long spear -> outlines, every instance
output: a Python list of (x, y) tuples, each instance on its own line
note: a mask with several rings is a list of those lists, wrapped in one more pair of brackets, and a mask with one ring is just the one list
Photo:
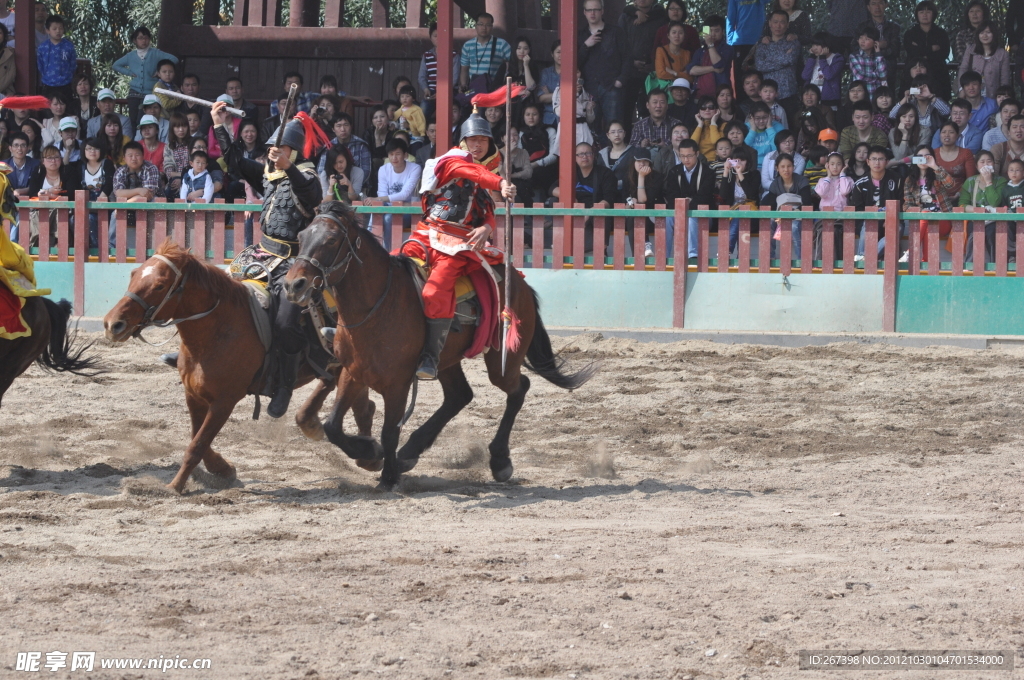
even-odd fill
[[(503, 319), (502, 344), (502, 374), (504, 377), (509, 343), (508, 335), (513, 314), (511, 304), (512, 259), (512, 207), (515, 199), (506, 199), (504, 240), (505, 260), (505, 284), (504, 289), (505, 310), (502, 315)], [(512, 76), (506, 76), (506, 119), (505, 150), (505, 179), (511, 184), (512, 164), (511, 154), (512, 84)]]
[[(209, 107), (212, 107), (213, 102), (181, 93), (161, 88), (154, 88), (155, 93), (161, 95)], [(232, 107), (225, 107), (225, 110), (240, 118), (244, 118), (246, 114), (240, 109)]]

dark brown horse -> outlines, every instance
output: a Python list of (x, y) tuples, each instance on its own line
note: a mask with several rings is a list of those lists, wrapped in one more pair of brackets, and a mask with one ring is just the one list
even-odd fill
[(62, 300), (58, 303), (44, 297), (28, 297), (22, 309), (22, 316), (32, 333), (28, 336), (11, 340), (0, 339), (0, 400), (16, 378), (20, 375), (36, 360), (44, 368), (57, 371), (90, 376), (97, 374), (95, 357), (84, 356), (92, 343), (84, 344), (75, 341), (75, 334), (68, 329), (72, 308), (69, 302)]
[[(390, 489), (397, 483), (401, 473), (413, 469), (423, 451), (430, 447), (446, 424), (472, 400), (473, 393), (462, 370), (463, 355), (473, 340), (473, 329), (464, 325), (461, 332), (450, 333), (440, 359), (438, 378), (444, 394), (442, 406), (398, 448), (400, 426), (425, 337), (425, 320), (418, 290), (400, 257), (391, 257), (370, 232), (360, 226), (355, 213), (341, 202), (324, 203), (309, 227), (300, 233), (300, 253), (283, 281), (290, 300), (307, 305), (314, 289), (329, 287), (338, 305), (338, 325), (334, 347), (336, 356), (357, 385), (369, 387), (383, 396), (385, 412), (380, 445), (364, 437), (349, 437), (333, 426), (336, 418), (324, 428), (329, 440), (355, 460), (382, 461), (381, 488)], [(507, 394), (505, 410), (496, 434), (489, 446), (491, 475), (498, 481), (506, 481), (514, 473), (508, 443), (511, 430), (531, 383), (520, 371), (523, 364), (560, 388), (574, 389), (583, 385), (597, 369), (593, 364), (570, 376), (562, 372), (562, 363), (555, 355), (540, 316), (536, 294), (512, 268), (512, 307), (520, 320), (521, 343), (517, 351), (510, 351), (503, 375), (500, 352), (490, 351), (483, 355), (491, 382)], [(340, 391), (334, 409), (346, 409), (358, 390)], [(504, 276), (505, 266), (495, 267)]]
[[(161, 245), (154, 256), (132, 272), (127, 294), (104, 317), (107, 339), (123, 342), (157, 320), (177, 324), (181, 339), (178, 365), (192, 426), (192, 438), (179, 471), (168, 487), (181, 494), (194, 468), (202, 461), (209, 472), (229, 482), (235, 475), (235, 467), (210, 446), (237, 404), (252, 388), (261, 389), (265, 378), (256, 379), (264, 364), (265, 352), (250, 312), (248, 288), (217, 267), (199, 261), (187, 251), (169, 241)], [(324, 435), (317, 413), (334, 385), (322, 382), (296, 414), (296, 422), (306, 436), (315, 439)], [(369, 434), (372, 423), (373, 406), (365, 389), (349, 396), (349, 405), (354, 407), (359, 432)], [(303, 366), (295, 386), (306, 384), (315, 378), (311, 368)], [(335, 411), (342, 419), (346, 411)], [(350, 382), (342, 376), (341, 385)], [(341, 429), (341, 420), (333, 425)]]

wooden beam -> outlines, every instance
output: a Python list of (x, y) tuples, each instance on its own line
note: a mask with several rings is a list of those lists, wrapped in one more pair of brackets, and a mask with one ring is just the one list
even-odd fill
[(17, 47), (14, 51), (16, 70), (16, 79), (15, 88), (17, 92), (26, 95), (35, 94), (37, 82), (37, 62), (35, 58), (36, 51), (34, 21), (34, 0), (15, 0), (15, 10), (16, 16), (28, 19), (15, 21), (15, 43)]
[[(560, 108), (556, 113), (561, 121), (559, 147), (559, 185), (560, 195), (559, 200), (563, 205), (572, 206), (575, 202), (575, 148), (576, 144), (575, 131), (576, 101), (575, 97), (577, 62), (577, 50), (576, 39), (578, 16), (576, 4), (573, 0), (559, 0), (560, 6), (559, 34), (561, 41), (562, 63), (560, 77)], [(572, 252), (571, 245), (566, 243), (567, 252)], [(571, 235), (567, 233), (567, 238), (571, 240)], [(595, 251), (600, 247), (595, 244)]]
[[(249, 19), (249, 10), (250, 0), (236, 0), (234, 9), (232, 25), (237, 26), (246, 26)], [(258, 0), (254, 0), (253, 1), (258, 2)]]
[(389, 16), (389, 0), (372, 0), (372, 24), (373, 28), (386, 28), (390, 27)]
[(215, 26), (219, 25), (220, 17), (220, 0), (205, 0), (204, 4), (203, 21), (204, 25)]
[(427, 26), (426, 19), (425, 5), (424, 0), (407, 0), (406, 22), (405, 25), (406, 28), (422, 28)]
[[(263, 26), (265, 21), (267, 0), (246, 0), (246, 6), (247, 14), (245, 24), (247, 26)], [(238, 10), (236, 5), (236, 19)]]
[(453, 50), (453, 16), (457, 10), (453, 0), (438, 0), (437, 11), (438, 24), (437, 71), (437, 83), (435, 119), (436, 123), (436, 145), (439, 156), (452, 147), (451, 132), (452, 121), (451, 114), (453, 95), (453, 76), (450, 55)]
[(344, 25), (345, 9), (345, 4), (344, 0), (326, 0), (324, 26), (331, 28), (341, 27)]

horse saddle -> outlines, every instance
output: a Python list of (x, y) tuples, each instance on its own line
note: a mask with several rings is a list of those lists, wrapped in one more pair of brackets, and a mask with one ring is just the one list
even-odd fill
[(264, 280), (247, 279), (242, 282), (248, 287), (250, 292), (249, 301), (250, 311), (260, 340), (264, 347), (265, 351), (269, 352), (272, 344), (272, 318), (276, 301), (275, 296), (270, 293)]
[[(462, 276), (457, 279), (455, 287), (456, 305), (455, 315), (451, 327), (451, 332), (461, 332), (463, 323), (476, 327), (480, 321), (480, 307), (475, 287), (469, 276)], [(411, 274), (422, 302), (422, 292), (430, 272), (424, 261), (413, 257), (403, 258)]]

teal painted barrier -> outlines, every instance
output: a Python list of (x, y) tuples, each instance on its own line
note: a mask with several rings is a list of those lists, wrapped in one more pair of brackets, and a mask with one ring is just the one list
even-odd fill
[(41, 288), (48, 288), (52, 291), (49, 297), (56, 301), (63, 298), (74, 304), (74, 262), (34, 262), (34, 269), (37, 285)]
[(84, 267), (86, 295), (85, 306), (85, 316), (94, 317), (103, 317), (124, 294), (128, 286), (131, 271), (139, 265), (132, 263), (86, 263)]
[(600, 328), (672, 328), (673, 279), (671, 272), (653, 272), (527, 269), (525, 273), (527, 283), (536, 290), (540, 298), (542, 319), (546, 325)]
[(687, 277), (687, 291), (685, 307), (685, 325), (686, 329), (809, 332), (881, 332), (883, 319), (882, 298), (883, 280), (881, 276), (790, 274), (787, 278), (779, 274), (691, 273)]
[(995, 277), (902, 276), (897, 281), (896, 331), (912, 333), (973, 334), (996, 335), (1024, 335), (1024, 306), (1020, 303), (1024, 297), (1024, 279)]

